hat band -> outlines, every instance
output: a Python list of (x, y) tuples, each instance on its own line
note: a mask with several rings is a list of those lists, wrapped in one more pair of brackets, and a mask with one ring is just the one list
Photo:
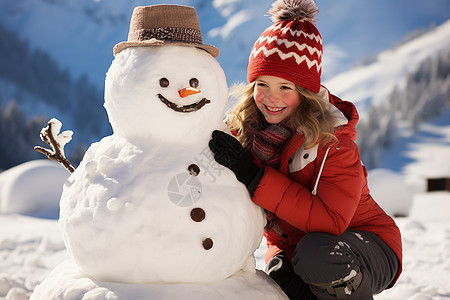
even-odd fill
[(142, 29), (133, 31), (129, 33), (128, 41), (144, 41), (154, 39), (168, 41), (176, 42), (180, 42), (195, 43), (202, 44), (202, 38), (201, 31), (196, 29), (190, 28), (150, 28), (146, 29)]

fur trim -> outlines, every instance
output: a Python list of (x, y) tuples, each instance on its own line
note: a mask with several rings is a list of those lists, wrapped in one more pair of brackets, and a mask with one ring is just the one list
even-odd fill
[(275, 23), (281, 21), (293, 20), (302, 21), (308, 21), (315, 25), (316, 21), (316, 16), (319, 10), (314, 0), (277, 0), (272, 4), (272, 8), (268, 12), (271, 16), (271, 20)]

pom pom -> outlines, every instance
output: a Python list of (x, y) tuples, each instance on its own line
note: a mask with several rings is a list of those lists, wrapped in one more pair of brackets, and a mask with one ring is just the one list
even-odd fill
[(275, 22), (292, 20), (303, 21), (308, 21), (315, 25), (316, 20), (316, 16), (319, 10), (316, 4), (313, 0), (277, 0), (272, 4), (272, 8), (267, 12), (271, 15), (271, 19), (275, 24)]

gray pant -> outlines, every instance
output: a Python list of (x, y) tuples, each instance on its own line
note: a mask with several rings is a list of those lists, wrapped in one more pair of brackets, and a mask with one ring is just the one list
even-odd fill
[(360, 268), (362, 275), (362, 280), (358, 288), (344, 299), (372, 300), (374, 295), (386, 289), (396, 276), (399, 263), (395, 254), (381, 239), (374, 234), (366, 231), (348, 230), (339, 236), (323, 233), (310, 233), (300, 240), (295, 250), (291, 264), (283, 251), (268, 262), (266, 271), (280, 286), (291, 300), (298, 299), (306, 300), (321, 299), (325, 300), (329, 299), (336, 300), (336, 296), (329, 294), (326, 289), (317, 288), (313, 284), (321, 284), (333, 282), (343, 278), (350, 274), (350, 271)]

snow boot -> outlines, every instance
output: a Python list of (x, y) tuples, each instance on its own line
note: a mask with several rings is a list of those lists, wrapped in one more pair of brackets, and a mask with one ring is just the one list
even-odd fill
[(272, 258), (267, 264), (266, 268), (266, 272), (281, 288), (290, 300), (317, 300), (317, 298), (311, 291), (309, 285), (304, 282), (294, 271), (294, 269), (285, 252), (283, 251)]

